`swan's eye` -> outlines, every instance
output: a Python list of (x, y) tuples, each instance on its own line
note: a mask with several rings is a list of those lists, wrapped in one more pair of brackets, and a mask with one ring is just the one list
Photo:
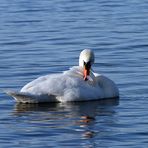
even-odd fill
[(90, 69), (91, 67), (91, 62), (90, 61), (88, 62), (83, 61), (84, 63), (84, 67), (87, 67), (85, 68)]

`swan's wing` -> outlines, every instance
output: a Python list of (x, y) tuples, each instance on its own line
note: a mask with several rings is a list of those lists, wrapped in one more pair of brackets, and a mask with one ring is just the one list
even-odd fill
[(103, 75), (96, 73), (94, 73), (94, 75), (98, 84), (104, 93), (106, 99), (107, 98), (119, 97), (119, 91), (115, 83), (110, 79)]
[(21, 92), (26, 92), (31, 88), (37, 85), (38, 84), (42, 83), (46, 81), (48, 79), (49, 75), (45, 75), (47, 76), (42, 76), (30, 82), (24, 86), (21, 90)]
[(43, 95), (45, 94), (41, 95), (37, 95), (39, 96), (32, 95), (28, 93), (27, 95), (27, 93), (12, 91), (8, 91), (5, 93), (12, 97), (17, 101), (15, 102), (24, 103), (34, 103), (49, 102), (57, 102), (56, 96), (52, 95), (46, 95), (48, 94)]

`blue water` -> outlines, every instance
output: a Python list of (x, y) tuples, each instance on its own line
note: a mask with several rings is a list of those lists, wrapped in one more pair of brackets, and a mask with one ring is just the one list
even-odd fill
[[(148, 18), (148, 5), (147, 0), (94, 0), (90, 1), (86, 0), (29, 0), (1, 0), (0, 9), (0, 87), (1, 91), (0, 96), (0, 147), (5, 148), (12, 147), (32, 148), (43, 147), (74, 148), (78, 147), (89, 148), (99, 147), (104, 148), (116, 147), (145, 148), (148, 146), (148, 112), (147, 108), (148, 104)], [(94, 70), (105, 75), (115, 81), (120, 91), (120, 99), (106, 100), (92, 102), (45, 104), (36, 104), (32, 105), (18, 104), (10, 97), (4, 94), (2, 90), (9, 89), (18, 90), (30, 81), (42, 75), (53, 73), (59, 73), (78, 63), (78, 57), (81, 50), (86, 48), (90, 48), (94, 50), (96, 58)], [(87, 120), (83, 118), (87, 115), (93, 117), (93, 119)]]

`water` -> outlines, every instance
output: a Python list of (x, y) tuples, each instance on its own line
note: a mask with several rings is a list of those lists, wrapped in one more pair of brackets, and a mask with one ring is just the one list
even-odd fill
[[(50, 104), (30, 105), (16, 104), (14, 100), (1, 91), (0, 96), (0, 142), (2, 148), (9, 147), (22, 147), (26, 148), (49, 147), (58, 147), (62, 148), (77, 147), (91, 148), (93, 147), (110, 148), (120, 147), (145, 148), (148, 144), (148, 123), (147, 108), (148, 104), (147, 100), (148, 94), (148, 39), (148, 5), (147, 0), (139, 1), (141, 0), (124, 0), (103, 0), (97, 1), (79, 0), (75, 1), (69, 0), (56, 0), (52, 1), (44, 0), (18, 0), (13, 0), (9, 1), (5, 0), (1, 0), (0, 11), (0, 89), (13, 89), (18, 90), (28, 82), (42, 75), (53, 73), (58, 73), (74, 65), (78, 65), (78, 57), (81, 50), (85, 48), (89, 48), (93, 49), (96, 55), (94, 70), (107, 76), (116, 82), (120, 90), (120, 99), (99, 101), (95, 102), (88, 102), (61, 104)], [(87, 120), (83, 118), (87, 115), (93, 117), (93, 119)]]

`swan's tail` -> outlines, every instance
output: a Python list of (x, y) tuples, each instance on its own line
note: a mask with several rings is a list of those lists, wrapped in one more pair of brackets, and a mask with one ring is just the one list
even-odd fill
[(22, 103), (37, 103), (52, 102), (59, 102), (56, 98), (56, 96), (54, 95), (42, 94), (44, 95), (34, 95), (27, 93), (23, 92), (11, 91), (5, 91), (6, 94), (12, 97), (17, 101), (15, 102)]
[(16, 102), (23, 103), (38, 103), (37, 99), (32, 95), (26, 93), (14, 91), (6, 91), (5, 93), (10, 96), (14, 98), (16, 101)]

